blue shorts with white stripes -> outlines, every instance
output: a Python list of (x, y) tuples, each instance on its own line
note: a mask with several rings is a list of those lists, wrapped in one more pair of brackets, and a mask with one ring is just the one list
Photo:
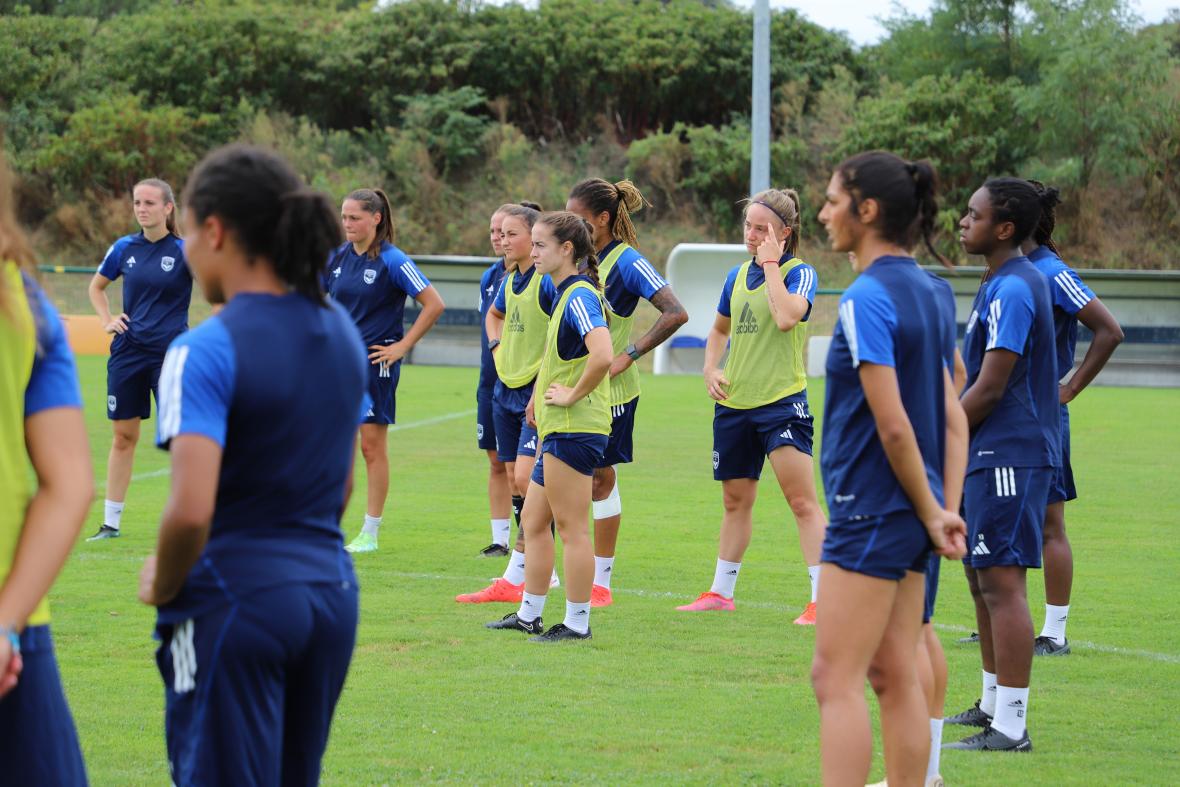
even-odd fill
[(396, 390), (400, 378), (401, 360), (391, 365), (383, 364), (370, 365), (368, 393), (371, 400), (371, 407), (366, 413), (362, 423), (369, 424), (389, 425), (395, 423), (396, 407)]
[(636, 398), (624, 404), (611, 406), (612, 419), (610, 436), (599, 467), (606, 467), (633, 462), (633, 436), (636, 410), (639, 398)]
[(175, 785), (214, 784), (254, 785), (317, 784), (335, 705), (344, 684), (354, 646), (358, 616), (358, 590), (355, 583), (295, 583), (261, 591), (178, 624), (158, 624), (157, 664), (165, 687), (165, 735), (172, 780)]
[(962, 561), (967, 566), (977, 568), (1004, 566), (1040, 568), (1044, 518), (1051, 482), (1056, 471), (1054, 467), (997, 467), (977, 469), (966, 477), (964, 492), (964, 505), (968, 530), (967, 554)]
[(808, 407), (806, 390), (772, 403), (751, 409), (738, 409), (716, 404), (713, 426), (713, 465), (715, 481), (743, 478), (759, 480), (766, 457), (773, 451), (784, 446), (789, 446), (808, 456), (812, 456), (814, 421)]

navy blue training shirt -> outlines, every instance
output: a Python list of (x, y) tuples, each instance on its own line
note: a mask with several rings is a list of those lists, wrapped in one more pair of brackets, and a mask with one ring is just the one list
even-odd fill
[(346, 480), (353, 462), (354, 436), (367, 402), (368, 364), (358, 332), (349, 315), (338, 305), (321, 306), (301, 295), (240, 294), (219, 313), (175, 341), (166, 356), (161, 377), (157, 442), (165, 449), (177, 435), (202, 435), (223, 447), (215, 510), (208, 542), (177, 598), (159, 609), (160, 622), (178, 622), (267, 587), (295, 582), (355, 582), (351, 561), (344, 549), (340, 524)]
[[(557, 350), (560, 358), (569, 361), (585, 356), (589, 353), (584, 341), (584, 336), (596, 327), (608, 327), (600, 299), (593, 293), (584, 289), (578, 289), (570, 298), (563, 313), (550, 318), (560, 320), (557, 337)], [(567, 277), (556, 289), (556, 302), (576, 281), (584, 281), (593, 285), (588, 277), (580, 275)]]
[(953, 360), (955, 330), (952, 304), (948, 311), (947, 296), (949, 286), (922, 270), (911, 257), (878, 257), (848, 288), (840, 300), (839, 315), (826, 363), (827, 378), (822, 440), (821, 470), (832, 522), (914, 509), (913, 505), (894, 474), (883, 448), (857, 372), (861, 362), (889, 366), (896, 372), (902, 403), (917, 440), (932, 493), (942, 503), (945, 448), (945, 405), (944, 372)]
[[(667, 282), (641, 254), (632, 247), (623, 251), (603, 282), (603, 294), (613, 313), (623, 317), (630, 317), (637, 307), (640, 299), (650, 300), (653, 295), (668, 284)], [(598, 259), (603, 262), (621, 241), (613, 240), (597, 254)]]
[(351, 243), (345, 243), (331, 255), (327, 269), (327, 293), (346, 309), (358, 327), (365, 347), (400, 341), (404, 335), (404, 310), (407, 296), (416, 297), (431, 284), (407, 255), (389, 242), (382, 242), (379, 255), (375, 259), (356, 252)]
[(486, 332), (486, 316), (493, 302), (507, 271), (502, 257), (491, 265), (481, 277), (479, 299), (479, 307), (481, 358), (478, 388), (491, 390), (498, 379), (492, 354), (488, 347), (488, 338)]
[(967, 324), (963, 353), (970, 388), (977, 380), (986, 352), (995, 349), (1009, 350), (1019, 356), (1012, 371), (1002, 398), (971, 435), (967, 472), (994, 467), (1059, 467), (1061, 460), (1060, 444), (1061, 430), (1054, 324), (1048, 280), (1036, 269), (1027, 257), (1017, 256), (1007, 261), (981, 285)]
[(187, 330), (189, 309), (192, 291), (192, 277), (185, 260), (183, 240), (171, 234), (153, 243), (141, 233), (121, 237), (108, 250), (96, 272), (113, 281), (121, 276), (124, 280), (122, 294), (123, 312), (127, 314), (129, 326), (126, 332), (115, 337), (115, 343), (129, 345), (142, 350), (163, 353), (175, 337)]
[(1081, 279), (1076, 272), (1064, 263), (1059, 256), (1046, 246), (1040, 246), (1028, 255), (1035, 268), (1049, 280), (1053, 309), (1058, 380), (1064, 379), (1072, 369), (1075, 357), (1078, 327), (1077, 313), (1094, 299), (1095, 294)]

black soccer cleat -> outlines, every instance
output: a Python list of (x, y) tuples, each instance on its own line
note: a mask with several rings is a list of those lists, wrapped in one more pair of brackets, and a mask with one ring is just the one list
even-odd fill
[(585, 633), (580, 633), (566, 626), (562, 623), (554, 626), (544, 633), (538, 636), (529, 637), (529, 642), (546, 643), (552, 643), (573, 640), (587, 640), (592, 638), (589, 628)]
[(542, 618), (538, 617), (531, 621), (526, 621), (519, 618), (516, 612), (505, 615), (501, 620), (485, 624), (485, 628), (499, 630), (515, 630), (530, 634), (538, 635), (544, 631)]
[(507, 546), (496, 543), (493, 543), (479, 551), (478, 556), (487, 558), (494, 557), (502, 557), (510, 555), (510, 551)]
[(1032, 748), (1027, 728), (1020, 739), (1013, 739), (991, 727), (987, 727), (983, 731), (957, 742), (943, 744), (942, 749), (950, 750), (1025, 752), (1031, 752)]
[(980, 702), (978, 699), (975, 704), (970, 708), (960, 713), (945, 719), (945, 724), (951, 724), (969, 726), (973, 726), (985, 728), (990, 727), (993, 717), (982, 711), (980, 707)]
[(121, 533), (119, 529), (102, 524), (97, 532), (92, 536), (86, 539), (89, 542), (97, 541), (120, 537)]
[(1067, 639), (1063, 644), (1059, 644), (1051, 637), (1043, 636), (1039, 636), (1035, 639), (1034, 652), (1035, 656), (1063, 656), (1071, 654), (1071, 648)]
[(969, 636), (958, 639), (957, 642), (960, 644), (979, 644), (979, 636), (978, 632), (972, 632)]

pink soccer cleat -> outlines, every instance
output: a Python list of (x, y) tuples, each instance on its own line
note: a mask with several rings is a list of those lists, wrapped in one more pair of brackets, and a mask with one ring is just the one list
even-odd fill
[(457, 595), (454, 599), (460, 603), (486, 603), (493, 602), (518, 603), (523, 599), (524, 583), (514, 585), (502, 577), (494, 580), (491, 585), (477, 592)]
[(696, 600), (690, 604), (679, 606), (675, 609), (679, 611), (733, 611), (735, 608), (734, 602), (732, 598), (727, 598), (717, 593), (709, 591), (701, 594)]

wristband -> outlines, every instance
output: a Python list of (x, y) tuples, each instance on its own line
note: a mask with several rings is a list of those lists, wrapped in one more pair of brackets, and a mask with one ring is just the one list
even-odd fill
[(490, 353), (492, 351), (501, 344), (501, 339), (493, 339), (488, 342), (488, 349)]
[(0, 636), (8, 639), (11, 644), (14, 653), (20, 653), (20, 641), (19, 634), (15, 628), (5, 625), (0, 624)]
[(634, 361), (638, 361), (642, 354), (637, 348), (635, 344), (630, 344), (625, 348), (624, 352)]
[(778, 266), (780, 265), (780, 260), (776, 259), (771, 260), (765, 260), (760, 263), (761, 266), (764, 267), (771, 264)]

